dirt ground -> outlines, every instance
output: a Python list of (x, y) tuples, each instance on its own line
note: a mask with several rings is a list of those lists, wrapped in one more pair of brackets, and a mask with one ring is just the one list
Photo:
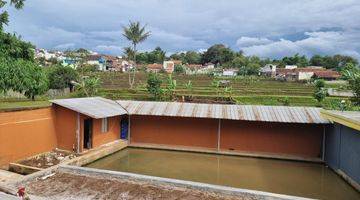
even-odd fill
[(135, 199), (139, 200), (144, 199), (166, 199), (207, 200), (229, 200), (242, 199), (247, 200), (254, 199), (258, 199), (255, 195), (233, 196), (223, 195), (191, 189), (171, 186), (157, 186), (146, 183), (136, 182), (127, 180), (109, 179), (104, 179), (65, 173), (58, 173), (43, 180), (43, 179), (34, 180), (26, 185), (27, 194), (41, 198), (52, 199), (124, 199), (122, 200), (130, 199)]
[(75, 155), (69, 152), (66, 152), (57, 150), (53, 150), (53, 151), (35, 156), (31, 158), (19, 162), (19, 164), (40, 168), (47, 168), (56, 165), (65, 160), (68, 160), (73, 158), (76, 157)]

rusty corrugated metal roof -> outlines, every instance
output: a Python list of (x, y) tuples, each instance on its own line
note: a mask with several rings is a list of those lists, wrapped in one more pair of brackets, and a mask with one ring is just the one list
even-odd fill
[(90, 97), (86, 98), (76, 98), (51, 100), (52, 104), (56, 104), (74, 111), (78, 112), (96, 119), (109, 117), (127, 114), (127, 111), (125, 110), (118, 104), (114, 101), (107, 99), (99, 97)]
[(320, 108), (310, 107), (299, 107), (277, 106), (265, 106), (243, 105), (233, 105), (211, 104), (186, 103), (176, 102), (162, 102), (140, 101), (127, 101), (119, 100), (118, 103), (132, 115), (143, 115), (166, 116), (189, 117), (203, 118), (226, 119), (235, 120), (258, 121), (274, 122), (297, 123), (307, 123), (324, 124), (329, 123), (329, 121), (320, 117)]

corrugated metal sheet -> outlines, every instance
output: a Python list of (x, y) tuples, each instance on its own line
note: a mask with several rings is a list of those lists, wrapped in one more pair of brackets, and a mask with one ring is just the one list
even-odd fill
[(324, 124), (329, 123), (329, 121), (320, 117), (320, 108), (308, 107), (297, 107), (275, 106), (264, 106), (242, 105), (231, 105), (209, 104), (186, 103), (174, 102), (161, 102), (139, 101), (120, 101), (118, 103), (132, 115), (143, 115), (166, 116), (189, 117), (205, 118), (224, 119), (236, 120), (257, 121), (275, 122), (296, 123), (307, 123)]
[(74, 111), (78, 112), (96, 119), (109, 117), (127, 114), (127, 111), (114, 101), (99, 97), (91, 97), (87, 98), (77, 98), (63, 99), (51, 100), (50, 102), (56, 104)]
[(358, 111), (340, 111), (330, 110), (332, 111), (327, 111), (325, 112), (330, 113), (334, 115), (340, 116), (347, 119), (352, 120), (358, 123), (360, 123), (360, 112)]

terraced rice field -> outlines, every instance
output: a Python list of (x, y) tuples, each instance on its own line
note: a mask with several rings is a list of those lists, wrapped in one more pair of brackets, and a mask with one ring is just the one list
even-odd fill
[[(191, 94), (195, 99), (212, 100), (220, 96), (225, 97), (229, 95), (224, 91), (224, 87), (219, 89), (219, 95), (212, 85), (213, 79), (222, 80), (228, 80), (232, 89), (232, 93), (231, 96), (240, 104), (279, 105), (285, 105), (287, 101), (294, 106), (316, 106), (318, 102), (313, 98), (314, 86), (309, 84), (294, 82), (282, 82), (266, 78), (262, 78), (258, 77), (254, 78), (245, 78), (241, 77), (235, 78), (216, 78), (205, 75), (173, 75), (173, 79), (177, 81), (177, 86), (176, 93), (179, 98)], [(115, 99), (151, 100), (151, 97), (146, 89), (147, 73), (137, 73), (135, 80), (135, 90), (129, 91), (128, 74), (112, 72), (108, 73), (97, 73), (102, 82), (102, 88), (100, 91), (100, 95), (108, 98)], [(324, 102), (325, 106), (341, 100), (338, 98), (332, 98), (328, 97)], [(186, 89), (185, 84), (189, 81), (193, 82), (192, 92)], [(167, 86), (166, 85), (167, 74), (159, 74), (163, 82), (163, 87)]]

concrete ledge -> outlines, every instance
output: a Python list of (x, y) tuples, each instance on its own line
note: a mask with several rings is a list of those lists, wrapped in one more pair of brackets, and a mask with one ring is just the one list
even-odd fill
[(97, 160), (104, 157), (114, 153), (127, 147), (128, 146), (127, 141), (122, 140), (119, 140), (115, 141), (87, 151), (80, 156), (71, 160), (67, 162), (61, 163), (63, 164), (79, 166), (82, 166), (88, 164)]
[(93, 177), (104, 178), (108, 178), (133, 181), (142, 182), (158, 186), (170, 186), (168, 185), (179, 187), (194, 189), (208, 192), (212, 192), (226, 195), (241, 196), (252, 196), (258, 199), (287, 199), (304, 200), (309, 198), (299, 197), (272, 193), (253, 190), (244, 189), (215, 185), (196, 182), (165, 178), (136, 174), (132, 173), (112, 171), (108, 170), (104, 170), (89, 168), (73, 166), (61, 165), (58, 170), (59, 172), (75, 174), (76, 175), (83, 175)]
[(17, 163), (10, 163), (9, 166), (9, 171), (24, 175), (25, 175), (31, 174), (42, 170), (44, 169), (40, 168), (24, 165)]
[(59, 164), (36, 172), (25, 176), (18, 180), (8, 183), (12, 185), (12, 186), (16, 186), (24, 184), (34, 179), (51, 174), (57, 171), (59, 167), (59, 166), (66, 165), (70, 165), (81, 166), (87, 164), (105, 156), (109, 155), (118, 151), (126, 147), (127, 147), (127, 142), (122, 140), (117, 140), (117, 141), (106, 144), (88, 151), (82, 155), (73, 159), (65, 161)]
[(152, 149), (167, 150), (181, 151), (190, 152), (202, 153), (215, 154), (221, 155), (240, 156), (246, 157), (261, 158), (276, 159), (281, 160), (298, 161), (307, 162), (320, 163), (324, 163), (322, 162), (324, 161), (319, 158), (309, 158), (297, 156), (288, 155), (276, 154), (265, 153), (245, 152), (239, 151), (221, 150), (219, 151), (215, 149), (197, 147), (179, 146), (162, 145), (156, 144), (133, 143), (128, 144), (129, 147), (144, 148)]

